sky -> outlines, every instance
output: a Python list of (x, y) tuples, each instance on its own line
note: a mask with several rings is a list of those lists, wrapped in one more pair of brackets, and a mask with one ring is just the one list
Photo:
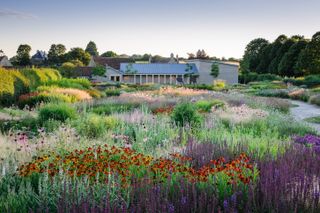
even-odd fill
[(239, 58), (243, 55), (245, 47), (251, 40), (260, 37), (265, 38), (271, 41), (281, 34), (285, 34), (289, 36), (299, 34), (309, 38), (320, 29), (320, 0), (314, 0), (176, 0), (65, 0), (0, 0), (0, 48), (10, 57), (14, 56), (19, 44), (29, 44), (32, 48), (32, 54), (37, 50), (48, 51), (52, 43), (62, 43), (69, 49), (73, 47), (80, 47), (85, 48), (87, 43), (91, 40), (97, 44), (99, 54), (112, 49), (119, 54), (142, 54), (147, 53), (155, 55), (169, 56), (171, 52), (185, 58), (189, 52), (195, 52), (199, 49), (204, 49), (210, 56)]

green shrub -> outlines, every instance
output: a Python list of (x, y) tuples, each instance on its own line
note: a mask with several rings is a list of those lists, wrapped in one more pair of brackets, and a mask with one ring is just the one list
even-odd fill
[(102, 115), (109, 115), (113, 113), (119, 113), (129, 111), (139, 106), (138, 104), (130, 103), (105, 103), (105, 104), (94, 107), (91, 111), (94, 113)]
[(105, 97), (105, 94), (96, 89), (89, 89), (85, 91), (92, 97), (95, 98), (100, 98)]
[(176, 125), (181, 126), (189, 125), (195, 127), (196, 127), (200, 126), (201, 122), (201, 116), (197, 113), (196, 108), (193, 104), (189, 103), (181, 103), (177, 105), (176, 105), (172, 113), (171, 118), (173, 122), (175, 122)]
[(320, 94), (316, 94), (318, 95), (314, 95), (310, 97), (310, 103), (313, 104), (320, 106)]
[(35, 106), (40, 104), (41, 103), (62, 103), (60, 102), (70, 103), (74, 102), (70, 96), (62, 94), (54, 93), (39, 93), (38, 95), (32, 96), (22, 99), (21, 98), (18, 102), (18, 106), (21, 108), (22, 108), (27, 105), (30, 107), (35, 107)]
[(38, 119), (37, 119), (33, 117), (27, 117), (20, 120), (12, 120), (8, 121), (0, 120), (0, 129), (2, 133), (6, 133), (10, 131), (11, 130), (19, 130), (30, 131), (36, 133), (37, 133), (38, 127), (39, 129), (41, 125), (39, 124)]
[(76, 79), (72, 79), (62, 78), (64, 79), (56, 80), (51, 80), (47, 82), (44, 83), (44, 85), (51, 86), (55, 86), (65, 88), (85, 89), (90, 89), (91, 85), (90, 81), (88, 79), (80, 78)]
[(77, 114), (75, 108), (72, 107), (67, 104), (63, 103), (55, 104), (49, 103), (51, 104), (46, 105), (40, 109), (39, 114), (39, 120), (42, 122), (52, 119), (53, 120), (61, 121), (63, 122), (67, 120), (68, 119), (75, 119)]
[(191, 84), (193, 85), (184, 85), (184, 87), (192, 89), (209, 90), (213, 90), (213, 85), (199, 84), (200, 85), (196, 84)]
[(6, 106), (11, 105), (14, 99), (15, 90), (14, 85), (14, 78), (13, 76), (8, 74), (9, 72), (10, 71), (0, 68), (0, 104)]
[(51, 80), (55, 81), (61, 79), (61, 75), (60, 74), (57, 70), (45, 68), (37, 69), (32, 68), (34, 69), (24, 69), (20, 71), (29, 79), (31, 83), (30, 86), (31, 88), (35, 88), (40, 85), (44, 84), (49, 81)]
[(107, 97), (116, 96), (120, 96), (121, 92), (121, 90), (117, 89), (107, 89), (106, 91), (105, 89), (105, 94)]
[(268, 97), (272, 97), (285, 98), (289, 98), (289, 95), (287, 90), (283, 89), (268, 89), (264, 90), (260, 90), (255, 93), (255, 95), (259, 96)]
[(210, 112), (212, 108), (213, 107), (218, 108), (222, 108), (226, 105), (225, 104), (223, 101), (217, 100), (201, 100), (197, 102), (195, 103), (197, 104), (195, 104), (198, 111), (203, 112)]
[(294, 79), (294, 78), (285, 79), (284, 82), (293, 84), (294, 85), (299, 86), (306, 85), (308, 88), (313, 87), (320, 85), (320, 75), (310, 75), (303, 78), (298, 78)]
[(312, 87), (320, 85), (320, 75), (308, 75), (310, 76), (306, 76), (304, 80), (304, 85), (307, 85), (308, 87)]
[(97, 138), (102, 136), (109, 130), (115, 128), (118, 122), (115, 118), (111, 117), (102, 116), (95, 114), (89, 113), (74, 122), (75, 127), (79, 133), (80, 134), (89, 138)]

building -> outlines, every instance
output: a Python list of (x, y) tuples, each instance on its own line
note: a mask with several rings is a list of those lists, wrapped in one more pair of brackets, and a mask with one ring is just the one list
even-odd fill
[[(223, 80), (228, 84), (234, 84), (238, 83), (238, 71), (239, 65), (231, 62), (225, 62), (209, 60), (196, 59), (184, 61), (179, 61), (178, 57), (174, 57), (172, 53), (170, 58), (165, 61), (166, 62), (156, 63), (135, 63), (132, 58), (120, 58), (98, 57), (92, 57), (90, 61), (89, 66), (85, 68), (86, 77), (90, 77), (91, 80), (99, 82), (117, 82), (137, 84), (153, 83), (162, 84), (212, 84), (215, 79)], [(101, 76), (92, 76), (92, 69), (97, 66), (104, 66), (106, 69), (105, 75)], [(213, 64), (218, 64), (219, 68), (219, 74), (217, 78), (211, 77), (211, 68)]]
[[(197, 84), (212, 84), (214, 80), (219, 79), (219, 80), (223, 80), (228, 84), (237, 84), (238, 82), (239, 68), (239, 63), (208, 60), (198, 59), (191, 59), (193, 60), (188, 60), (185, 62), (190, 63), (194, 63), (197, 68), (199, 73), (199, 77), (197, 80)], [(211, 71), (212, 64), (214, 64), (214, 63), (218, 64), (219, 68), (219, 74), (217, 78), (214, 78), (214, 77), (210, 75)]]
[(46, 63), (48, 59), (48, 57), (45, 51), (43, 51), (37, 50), (36, 54), (34, 54), (31, 58), (31, 63), (34, 65), (42, 65)]
[[(197, 67), (193, 64), (187, 64), (189, 63), (181, 64), (173, 63), (169, 64), (151, 63), (142, 64), (132, 63), (121, 63), (119, 72), (116, 74), (120, 76), (119, 80), (124, 83), (143, 84), (147, 83), (170, 84), (177, 84), (184, 83), (186, 84), (195, 83), (195, 81), (198, 76), (198, 72)], [(117, 78), (110, 73), (108, 76), (111, 80)]]
[(4, 56), (0, 56), (0, 67), (12, 67), (13, 66), (11, 62), (9, 61), (8, 57), (3, 55)]

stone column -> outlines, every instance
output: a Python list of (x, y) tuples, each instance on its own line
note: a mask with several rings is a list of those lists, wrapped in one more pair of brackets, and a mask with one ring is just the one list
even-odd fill
[(136, 84), (136, 75), (134, 73), (134, 84)]

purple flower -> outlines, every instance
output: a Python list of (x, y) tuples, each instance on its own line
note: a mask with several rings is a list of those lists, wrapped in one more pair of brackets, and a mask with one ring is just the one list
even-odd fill
[(223, 205), (224, 209), (227, 209), (228, 207), (228, 201), (226, 200), (224, 200)]
[(184, 205), (187, 203), (187, 198), (185, 196), (181, 198), (181, 204)]
[(174, 212), (175, 208), (173, 204), (169, 204), (168, 209), (169, 212), (172, 213)]

